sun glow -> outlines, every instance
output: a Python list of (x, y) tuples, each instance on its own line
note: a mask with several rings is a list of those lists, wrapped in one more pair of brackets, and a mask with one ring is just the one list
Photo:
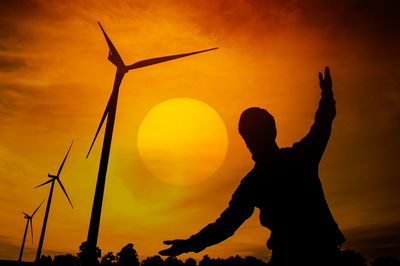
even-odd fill
[(138, 150), (147, 168), (158, 178), (168, 183), (184, 186), (199, 184), (211, 176), (221, 165), (225, 158), (227, 152), (228, 142), (227, 132), (224, 123), (217, 112), (210, 106), (198, 100), (186, 98), (176, 98), (168, 100), (157, 105), (152, 109), (148, 113), (141, 124), (138, 135)]

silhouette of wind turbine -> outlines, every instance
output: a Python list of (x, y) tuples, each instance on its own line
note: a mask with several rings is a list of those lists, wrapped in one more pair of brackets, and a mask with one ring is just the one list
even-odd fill
[(33, 217), (38, 210), (41, 206), (43, 202), (43, 200), (40, 204), (31, 215), (29, 215), (24, 212), (23, 212), (25, 220), (26, 218), (27, 220), (26, 227), (25, 229), (23, 238), (20, 252), (18, 261), (20, 262), (22, 258), (24, 247), (29, 223), (30, 225), (31, 231), (32, 243), (33, 245), (33, 228), (32, 221)]
[(73, 143), (72, 141), (67, 153), (64, 158), (58, 170), (57, 175), (54, 175), (48, 174), (49, 180), (35, 187), (36, 188), (40, 187), (49, 183), (51, 183), (51, 186), (49, 195), (46, 208), (43, 224), (39, 243), (36, 256), (36, 261), (39, 261), (41, 254), (44, 238), (47, 222), (50, 207), (51, 203), (54, 186), (55, 181), (57, 181), (63, 191), (69, 202), (72, 208), (73, 208), (72, 202), (71, 201), (59, 177), (66, 160), (68, 156)]
[(97, 241), (102, 205), (103, 196), (111, 144), (112, 137), (115, 118), (119, 87), (124, 76), (129, 70), (140, 68), (188, 56), (213, 50), (218, 48), (209, 49), (193, 52), (167, 56), (143, 60), (130, 65), (125, 65), (121, 57), (99, 22), (98, 23), (103, 33), (109, 48), (108, 60), (117, 67), (115, 79), (112, 92), (91, 145), (86, 158), (88, 157), (100, 130), (106, 118), (107, 118), (106, 126), (97, 180), (88, 235), (87, 243), (88, 245), (89, 258), (95, 258)]

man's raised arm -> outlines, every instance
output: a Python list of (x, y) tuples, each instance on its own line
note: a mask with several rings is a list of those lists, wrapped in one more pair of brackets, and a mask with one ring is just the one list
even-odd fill
[(294, 144), (293, 147), (303, 150), (306, 156), (314, 160), (320, 161), (330, 136), (332, 122), (336, 114), (335, 101), (333, 97), (332, 86), (332, 82), (329, 69), (327, 66), (325, 69), (324, 78), (322, 74), (323, 73), (319, 73), (319, 78), (321, 91), (321, 97), (317, 111), (316, 111), (314, 123), (311, 128), (308, 134), (299, 142)]
[(216, 244), (224, 240), (233, 235), (243, 222), (251, 216), (254, 210), (254, 206), (250, 198), (249, 190), (247, 189), (248, 184), (241, 183), (233, 195), (228, 207), (215, 222), (210, 224), (205, 227), (198, 233), (185, 240), (181, 239), (166, 241), (163, 244), (172, 245), (170, 248), (160, 251), (158, 254), (168, 256), (177, 256), (183, 253), (190, 252), (199, 252), (208, 247)]

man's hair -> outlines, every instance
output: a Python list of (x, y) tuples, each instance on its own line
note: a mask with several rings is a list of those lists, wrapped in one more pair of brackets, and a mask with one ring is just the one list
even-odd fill
[(252, 107), (245, 110), (241, 115), (239, 122), (239, 132), (245, 141), (248, 146), (252, 144), (258, 144), (253, 142), (264, 141), (275, 141), (276, 135), (277, 134), (276, 129), (274, 117), (264, 109), (257, 107)]

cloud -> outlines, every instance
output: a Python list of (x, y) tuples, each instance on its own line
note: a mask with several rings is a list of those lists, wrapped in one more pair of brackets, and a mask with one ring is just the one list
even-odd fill
[(347, 239), (345, 246), (354, 249), (359, 252), (370, 260), (372, 260), (379, 256), (392, 256), (397, 257), (400, 252), (400, 245), (398, 241), (400, 238), (400, 221), (390, 223), (368, 226), (362, 226), (343, 231)]
[(311, 1), (296, 1), (296, 6), (301, 10), (302, 18), (307, 26), (324, 28), (328, 31), (333, 31), (336, 29), (347, 30), (357, 30), (351, 33), (359, 33), (367, 35), (371, 37), (375, 34), (384, 35), (388, 37), (396, 37), (396, 29), (400, 23), (397, 18), (397, 11), (400, 6), (399, 2), (395, 0), (375, 1), (369, 0), (365, 1), (361, 0), (353, 0), (342, 2), (324, 0), (322, 1), (313, 0)]
[(188, 16), (200, 26), (204, 32), (222, 34), (226, 37), (237, 39), (237, 35), (231, 33), (243, 33), (261, 37), (267, 35), (272, 31), (285, 31), (287, 26), (296, 28), (303, 27), (309, 30), (316, 29), (321, 30), (332, 37), (344, 34), (342, 33), (369, 36), (371, 41), (377, 34), (391, 39), (398, 38), (397, 30), (400, 23), (397, 17), (397, 11), (400, 6), (399, 2), (395, 0), (373, 1), (352, 0), (343, 2), (324, 0), (308, 0), (304, 1), (292, 0), (281, 1), (271, 0), (251, 0), (247, 1), (241, 0), (233, 2), (228, 0), (210, 2), (186, 1), (177, 5), (177, 9), (191, 10)]
[(13, 72), (22, 68), (26, 67), (26, 63), (24, 59), (16, 57), (2, 56), (0, 54), (0, 72)]
[[(0, 259), (11, 260), (17, 260), (19, 255), (20, 250), (20, 246), (13, 243), (12, 239), (8, 237), (0, 235)], [(29, 242), (30, 240), (28, 235), (25, 244), (23, 256), (22, 260), (25, 261), (34, 260), (36, 253), (36, 248), (31, 246), (33, 245)], [(59, 251), (54, 250), (50, 250), (44, 249), (42, 252), (43, 255), (52, 255), (50, 256), (58, 255), (62, 255), (67, 253)]]
[(28, 98), (28, 101), (40, 95), (39, 89), (32, 86), (23, 85), (21, 84), (0, 82), (0, 114), (6, 115), (10, 115), (19, 108), (23, 106), (22, 105), (21, 100)]
[(20, 0), (15, 1), (0, 1), (0, 51), (3, 51), (7, 50), (11, 51), (20, 50), (23, 43), (30, 40), (31, 34), (25, 28), (30, 24), (32, 24), (32, 20), (40, 16), (41, 8), (37, 1), (32, 1), (30, 0), (26, 1)]

